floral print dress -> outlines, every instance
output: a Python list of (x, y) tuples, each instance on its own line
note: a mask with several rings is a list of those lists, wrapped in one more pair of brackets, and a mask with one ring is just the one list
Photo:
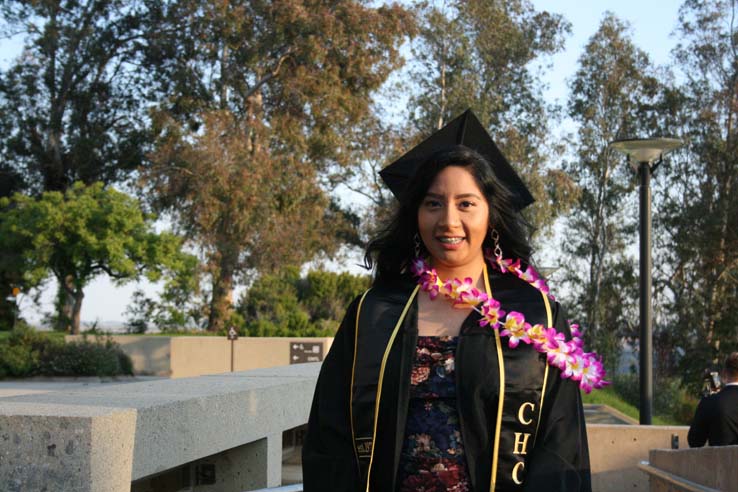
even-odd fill
[(470, 487), (456, 404), (454, 361), (458, 337), (419, 336), (416, 348), (416, 354), (411, 376), (410, 397), (404, 442), (399, 465), (399, 492), (468, 492)]

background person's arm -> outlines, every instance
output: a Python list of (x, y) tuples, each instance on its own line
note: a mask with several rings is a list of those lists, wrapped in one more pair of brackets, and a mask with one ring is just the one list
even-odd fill
[(690, 447), (700, 447), (706, 444), (708, 437), (709, 415), (708, 417), (709, 400), (710, 396), (705, 398), (701, 399), (697, 407), (693, 421), (688, 432), (688, 443)]

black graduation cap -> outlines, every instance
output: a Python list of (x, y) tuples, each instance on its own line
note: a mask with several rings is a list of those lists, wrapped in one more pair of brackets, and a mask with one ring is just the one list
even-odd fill
[(491, 165), (496, 175), (507, 187), (513, 196), (513, 204), (520, 211), (535, 201), (526, 186), (500, 151), (497, 146), (471, 110), (467, 108), (465, 112), (434, 133), (404, 155), (380, 171), (380, 175), (395, 196), (400, 199), (408, 183), (420, 166), (426, 162), (431, 155), (445, 148), (457, 145), (462, 145), (474, 150), (486, 158)]

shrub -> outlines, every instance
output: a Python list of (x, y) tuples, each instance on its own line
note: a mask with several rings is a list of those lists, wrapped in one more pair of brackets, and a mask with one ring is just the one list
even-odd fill
[(133, 375), (133, 364), (131, 358), (126, 354), (118, 347), (115, 352), (118, 359), (118, 364), (121, 372), (120, 373), (124, 375)]
[(23, 323), (15, 328), (4, 342), (0, 342), (0, 377), (26, 377), (38, 374), (40, 362), (55, 346), (63, 343), (31, 328)]
[(109, 377), (126, 374), (132, 375), (132, 364), (129, 357), (121, 351), (118, 345), (108, 338), (103, 343), (97, 336), (93, 343), (86, 338), (81, 341), (70, 342), (56, 347), (41, 362), (42, 373), (51, 375), (66, 376), (88, 376)]
[(0, 344), (0, 378), (13, 377), (23, 377), (31, 373), (38, 363), (38, 358), (37, 354), (31, 351), (30, 347), (21, 345), (9, 345), (7, 342)]
[(9, 377), (25, 377), (38, 375), (53, 376), (91, 376), (108, 377), (132, 374), (132, 363), (129, 357), (109, 338), (96, 337), (94, 343), (86, 338), (79, 342), (64, 343), (63, 340), (54, 338), (45, 333), (36, 331), (27, 327), (22, 327), (13, 331), (5, 342), (0, 342), (0, 378)]

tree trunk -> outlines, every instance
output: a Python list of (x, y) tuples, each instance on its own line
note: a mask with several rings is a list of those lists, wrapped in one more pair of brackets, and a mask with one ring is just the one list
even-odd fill
[(73, 294), (74, 290), (73, 277), (67, 274), (63, 279), (59, 279), (59, 284), (57, 298), (57, 313), (55, 330), (60, 331), (70, 332), (72, 327), (72, 322), (75, 299)]
[(442, 60), (440, 70), (440, 88), (441, 92), (440, 97), (440, 104), (439, 117), (437, 123), (437, 130), (439, 130), (444, 126), (445, 122), (444, 118), (446, 109), (447, 102), (446, 81), (446, 44), (444, 39), (442, 46)]
[(74, 301), (71, 322), (72, 334), (77, 335), (80, 333), (81, 311), (82, 302), (84, 297), (84, 291), (80, 288), (75, 290), (74, 297)]
[[(64, 106), (62, 94), (63, 87), (57, 87), (57, 59), (58, 45), (55, 41), (50, 54), (50, 64), (46, 78), (49, 95), (49, 118), (45, 144), (45, 153), (43, 166), (44, 186), (44, 191), (64, 191), (67, 185), (64, 174), (62, 154), (62, 141)], [(58, 10), (54, 9), (51, 14), (49, 25), (51, 31), (57, 34), (57, 20)]]
[(208, 325), (208, 331), (215, 332), (219, 331), (224, 328), (232, 310), (232, 300), (233, 280), (235, 268), (235, 262), (230, 258), (224, 258), (220, 263), (218, 271), (214, 278)]

